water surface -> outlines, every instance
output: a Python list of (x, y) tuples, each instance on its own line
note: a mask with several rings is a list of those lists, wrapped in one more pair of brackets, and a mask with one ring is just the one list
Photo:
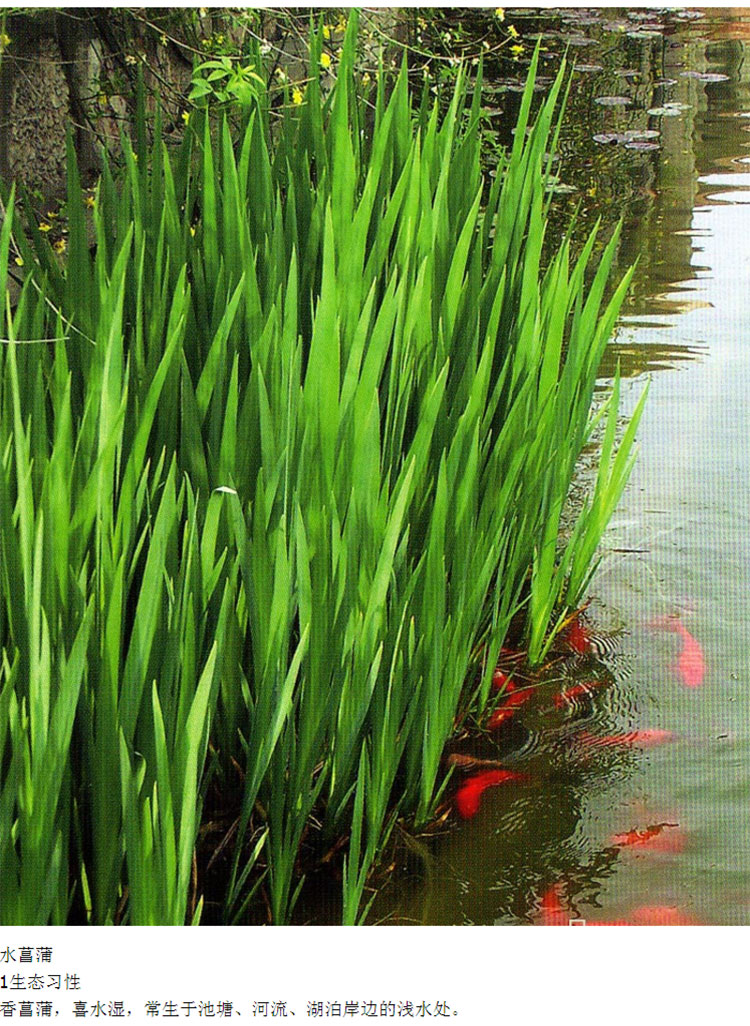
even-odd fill
[[(569, 199), (562, 190), (557, 207), (582, 203), (584, 215), (619, 211), (626, 218), (619, 267), (639, 257), (636, 285), (602, 368), (602, 384), (608, 384), (618, 361), (624, 376), (623, 413), (630, 412), (648, 380), (651, 390), (638, 435), (640, 450), (635, 470), (603, 544), (604, 557), (590, 590), (589, 626), (599, 642), (595, 653), (570, 656), (499, 741), (509, 765), (527, 774), (528, 783), (487, 789), (476, 816), (426, 842), (428, 855), (390, 888), (400, 911), (383, 913), (391, 922), (528, 924), (554, 920), (549, 907), (590, 922), (687, 922), (737, 925), (750, 922), (750, 291), (750, 62), (745, 61), (750, 22), (742, 12), (709, 10), (702, 17), (608, 10), (548, 15), (547, 38), (579, 38), (581, 61), (602, 70), (580, 72), (563, 141), (560, 181), (579, 183)], [(554, 699), (566, 686), (595, 681), (590, 698), (562, 704)], [(625, 148), (625, 133), (658, 132), (658, 149)], [(636, 731), (653, 731), (643, 743), (593, 742)], [(677, 663), (686, 644), (694, 656), (690, 687)], [(629, 97), (630, 104), (596, 104), (597, 97)], [(692, 644), (700, 647), (705, 669), (700, 673)], [(624, 137), (614, 143), (593, 140), (607, 133)]]

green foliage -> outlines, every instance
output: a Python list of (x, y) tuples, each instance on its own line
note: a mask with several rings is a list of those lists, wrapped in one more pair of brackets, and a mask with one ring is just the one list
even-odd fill
[(188, 99), (192, 101), (203, 98), (209, 97), (221, 103), (235, 101), (244, 106), (251, 106), (258, 93), (258, 87), (265, 88), (265, 80), (255, 72), (253, 64), (243, 65), (233, 62), (228, 56), (203, 62), (194, 69), (191, 88)]
[[(8, 343), (0, 349), (0, 762), (1, 920), (65, 923), (71, 901), (83, 905), (91, 922), (183, 923), (200, 917), (192, 863), (207, 792), (206, 754), (211, 743), (219, 773), (241, 767), (234, 850), (223, 900), (223, 921), (242, 921), (264, 857), (273, 921), (288, 922), (303, 882), (298, 870), (301, 847), (352, 835), (344, 871), (343, 920), (359, 922), (368, 875), (398, 815), (429, 821), (441, 793), (440, 758), (463, 710), (487, 700), (494, 660), (515, 615), (526, 607), (531, 662), (541, 660), (567, 608), (578, 601), (602, 530), (628, 473), (634, 423), (617, 451), (614, 442), (617, 388), (609, 402), (600, 475), (590, 502), (562, 553), (556, 537), (577, 458), (589, 437), (595, 374), (627, 282), (600, 312), (611, 247), (588, 290), (584, 282), (593, 239), (571, 269), (566, 242), (545, 272), (540, 265), (545, 213), (545, 156), (557, 126), (563, 67), (527, 136), (536, 60), (531, 69), (512, 152), (483, 205), (478, 104), (467, 105), (467, 80), (461, 71), (448, 112), (412, 107), (405, 71), (388, 97), (380, 80), (373, 117), (356, 92), (353, 65), (358, 18), (351, 16), (332, 98), (324, 103), (315, 69), (299, 112), (270, 131), (268, 99), (259, 88), (237, 146), (223, 121), (213, 134), (206, 110), (194, 119), (178, 153), (170, 155), (159, 137), (147, 147), (142, 103), (134, 145), (124, 140), (125, 172), (117, 185), (106, 165), (96, 195), (93, 251), (72, 146), (69, 152), (69, 260), (62, 271), (37, 231), (27, 243), (9, 206), (0, 237), (0, 282), (4, 281), (11, 235), (30, 270), (16, 309), (5, 314)], [(319, 68), (321, 38), (312, 36), (311, 68)]]

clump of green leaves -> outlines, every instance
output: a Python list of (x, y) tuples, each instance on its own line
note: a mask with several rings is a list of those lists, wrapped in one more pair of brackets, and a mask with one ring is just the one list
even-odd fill
[(255, 72), (253, 63), (243, 65), (241, 61), (233, 61), (230, 57), (225, 56), (200, 63), (193, 71), (191, 90), (187, 99), (193, 101), (209, 97), (220, 103), (235, 102), (247, 107), (252, 106), (256, 97), (258, 86), (265, 87), (265, 80)]
[(558, 552), (557, 532), (577, 458), (589, 435), (595, 374), (628, 281), (602, 302), (614, 240), (588, 288), (584, 281), (593, 238), (571, 267), (567, 241), (546, 271), (540, 265), (545, 219), (546, 158), (559, 118), (563, 68), (530, 129), (533, 62), (512, 149), (486, 197), (480, 169), (479, 88), (470, 97), (463, 72), (446, 116), (427, 104), (414, 108), (404, 72), (389, 94), (381, 76), (371, 112), (354, 88), (355, 15), (351, 16), (332, 99), (322, 100), (318, 75), (322, 38), (311, 35), (311, 77), (304, 103), (272, 132), (261, 75), (240, 141), (204, 111), (194, 117), (177, 155), (146, 139), (143, 103), (120, 183), (105, 166), (96, 196), (92, 251), (72, 145), (68, 154), (68, 262), (62, 270), (34, 224), (27, 239), (17, 227), (10, 199), (0, 238), (0, 286), (4, 289), (11, 234), (29, 272), (0, 353), (0, 768), (0, 918), (64, 923), (71, 903), (91, 922), (185, 923), (201, 916), (193, 859), (207, 789), (206, 754), (218, 774), (241, 768), (233, 849), (218, 914), (225, 922), (242, 921), (262, 862), (273, 921), (288, 922), (300, 891), (299, 851), (351, 836), (344, 868), (343, 920), (359, 921), (370, 869), (399, 814), (424, 824), (441, 795), (440, 756), (463, 708), (487, 702), (492, 670), (512, 618), (525, 608), (531, 660), (541, 660), (566, 609), (577, 602), (599, 536), (626, 476), (634, 426), (615, 453), (616, 390), (608, 403), (601, 475), (565, 549)]

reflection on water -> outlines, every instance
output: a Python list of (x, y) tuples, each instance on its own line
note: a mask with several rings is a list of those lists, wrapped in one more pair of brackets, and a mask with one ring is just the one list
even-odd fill
[[(618, 363), (629, 384), (624, 403), (631, 409), (649, 376), (652, 388), (639, 432), (639, 460), (606, 540), (604, 558), (590, 590), (595, 598), (587, 613), (589, 629), (606, 641), (553, 667), (553, 677), (489, 741), (486, 753), (525, 775), (525, 781), (499, 784), (483, 791), (476, 815), (425, 842), (424, 858), (385, 888), (379, 914), (389, 921), (438, 923), (558, 924), (574, 917), (606, 923), (750, 923), (750, 659), (747, 641), (750, 598), (750, 176), (740, 169), (750, 161), (750, 61), (744, 61), (750, 17), (742, 12), (632, 12), (605, 11), (537, 15), (546, 41), (566, 36), (584, 68), (572, 93), (560, 180), (578, 183), (575, 195), (553, 200), (565, 217), (576, 204), (593, 218), (616, 195), (625, 223), (619, 268), (639, 258), (635, 288), (601, 372), (607, 379)], [(626, 150), (627, 132), (659, 131), (659, 150)], [(619, 96), (630, 103), (594, 103), (597, 98)]]

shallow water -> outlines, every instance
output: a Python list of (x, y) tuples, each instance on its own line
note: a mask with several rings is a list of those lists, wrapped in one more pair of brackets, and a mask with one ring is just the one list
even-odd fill
[[(478, 813), (464, 822), (448, 819), (443, 836), (429, 840), (430, 856), (384, 890), (381, 913), (388, 922), (520, 924), (568, 921), (737, 924), (750, 922), (750, 286), (750, 62), (742, 63), (750, 40), (750, 21), (729, 11), (707, 11), (700, 20), (659, 16), (663, 28), (651, 28), (655, 13), (634, 19), (609, 11), (580, 12), (581, 24), (566, 29), (594, 39), (579, 55), (603, 71), (589, 72), (573, 97), (575, 124), (562, 139), (564, 181), (600, 181), (600, 192), (627, 197), (621, 267), (640, 254), (636, 287), (601, 371), (605, 384), (619, 359), (623, 372), (623, 412), (631, 410), (648, 380), (651, 390), (638, 434), (640, 451), (634, 472), (604, 542), (604, 557), (591, 586), (588, 620), (599, 654), (571, 656), (497, 739), (508, 766), (527, 775), (526, 783), (506, 783), (483, 792)], [(597, 144), (591, 135), (659, 130), (660, 151), (624, 151), (623, 143)], [(586, 680), (596, 682), (590, 693), (567, 703), (555, 698), (563, 689)], [(627, 94), (632, 105), (595, 105), (596, 97)], [(677, 115), (647, 115), (667, 103), (684, 104)], [(632, 731), (662, 731), (630, 742), (617, 738)], [(550, 32), (566, 28), (551, 17)]]

